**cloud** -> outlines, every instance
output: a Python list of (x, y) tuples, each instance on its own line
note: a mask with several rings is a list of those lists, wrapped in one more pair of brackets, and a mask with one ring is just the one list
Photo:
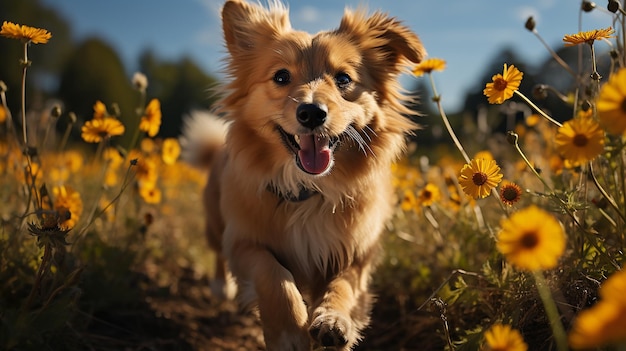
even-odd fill
[(299, 22), (304, 23), (315, 23), (319, 22), (320, 18), (320, 13), (318, 9), (312, 6), (306, 5), (299, 9), (299, 11), (295, 14), (294, 19)]

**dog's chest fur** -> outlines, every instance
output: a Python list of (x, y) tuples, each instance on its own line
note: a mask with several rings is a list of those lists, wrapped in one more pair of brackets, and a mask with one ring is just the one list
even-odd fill
[[(365, 207), (362, 203), (372, 203), (369, 199), (362, 201), (352, 198), (343, 202), (330, 201), (323, 192), (312, 195), (307, 200), (297, 201), (287, 199), (269, 189), (265, 189), (248, 198), (246, 202), (241, 202), (223, 209), (229, 229), (225, 233), (224, 241), (226, 249), (230, 242), (237, 241), (244, 232), (247, 237), (252, 234), (257, 244), (267, 248), (285, 268), (292, 272), (296, 279), (304, 282), (323, 280), (344, 269), (368, 253), (375, 244), (382, 229), (381, 217), (386, 213), (385, 206), (376, 208), (372, 206)], [(224, 179), (226, 187), (236, 180), (225, 175)], [(367, 193), (375, 193), (371, 187)]]

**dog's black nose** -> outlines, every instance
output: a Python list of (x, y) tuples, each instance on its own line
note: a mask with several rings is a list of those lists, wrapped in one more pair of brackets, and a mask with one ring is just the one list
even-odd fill
[(300, 124), (310, 129), (313, 129), (321, 125), (326, 121), (327, 113), (327, 109), (324, 105), (320, 105), (309, 103), (299, 105), (296, 111), (296, 117)]

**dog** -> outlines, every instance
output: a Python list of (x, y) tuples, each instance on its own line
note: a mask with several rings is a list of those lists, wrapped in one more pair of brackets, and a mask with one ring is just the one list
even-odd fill
[[(222, 7), (223, 33), (228, 54), (225, 67), (227, 75), (215, 112), (222, 117), (207, 122), (203, 128), (196, 122), (187, 126), (183, 146), (210, 161), (210, 174), (204, 195), (209, 243), (218, 253), (218, 279), (224, 281), (231, 272), (237, 284), (239, 301), (245, 306), (257, 306), (267, 350), (310, 350), (313, 346), (349, 351), (361, 340), (363, 330), (368, 326), (373, 300), (369, 287), (372, 272), (381, 252), (379, 238), (393, 210), (391, 176), (391, 164), (405, 151), (407, 136), (418, 127), (408, 116), (416, 114), (405, 105), (410, 98), (404, 94), (397, 80), (410, 63), (419, 63), (426, 54), (419, 37), (398, 20), (378, 11), (369, 15), (365, 9), (346, 10), (337, 29), (313, 34), (291, 29), (287, 6), (275, 1), (266, 6), (241, 0), (228, 0)], [(211, 129), (210, 137), (202, 139), (202, 129)]]

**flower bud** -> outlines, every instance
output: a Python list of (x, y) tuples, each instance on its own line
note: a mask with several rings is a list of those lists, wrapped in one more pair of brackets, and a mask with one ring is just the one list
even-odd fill
[(0, 80), (0, 93), (3, 93), (7, 91), (8, 89), (6, 83), (4, 81)]
[(533, 87), (532, 92), (533, 97), (538, 100), (542, 100), (546, 99), (548, 95), (547, 86), (543, 84), (538, 84)]
[(589, 1), (583, 1), (581, 8), (584, 12), (591, 12), (596, 6), (597, 5), (593, 2)]
[(140, 72), (136, 72), (133, 76), (132, 81), (133, 85), (141, 92), (144, 92), (147, 88), (148, 84), (148, 80), (145, 74), (144, 74)]
[(617, 13), (619, 10), (621, 6), (620, 2), (616, 0), (609, 0), (608, 3), (607, 8), (610, 12), (615, 13)]
[(519, 137), (520, 136), (516, 133), (512, 131), (508, 131), (506, 137), (507, 142), (511, 144), (512, 145), (517, 145)]
[(581, 105), (581, 107), (582, 111), (587, 112), (592, 106), (589, 100), (584, 100)]
[(536, 24), (536, 23), (533, 17), (531, 16), (530, 16), (525, 23), (525, 28), (531, 32), (535, 30)]
[(69, 111), (68, 116), (70, 120), (70, 123), (73, 124), (77, 122), (77, 117), (75, 113), (74, 112), (70, 112)]
[(58, 118), (61, 116), (62, 112), (61, 107), (57, 104), (55, 104), (52, 108), (50, 112), (50, 115), (54, 118)]
[(602, 77), (596, 70), (595, 72), (593, 72), (590, 76), (591, 79), (595, 81), (600, 81)]

